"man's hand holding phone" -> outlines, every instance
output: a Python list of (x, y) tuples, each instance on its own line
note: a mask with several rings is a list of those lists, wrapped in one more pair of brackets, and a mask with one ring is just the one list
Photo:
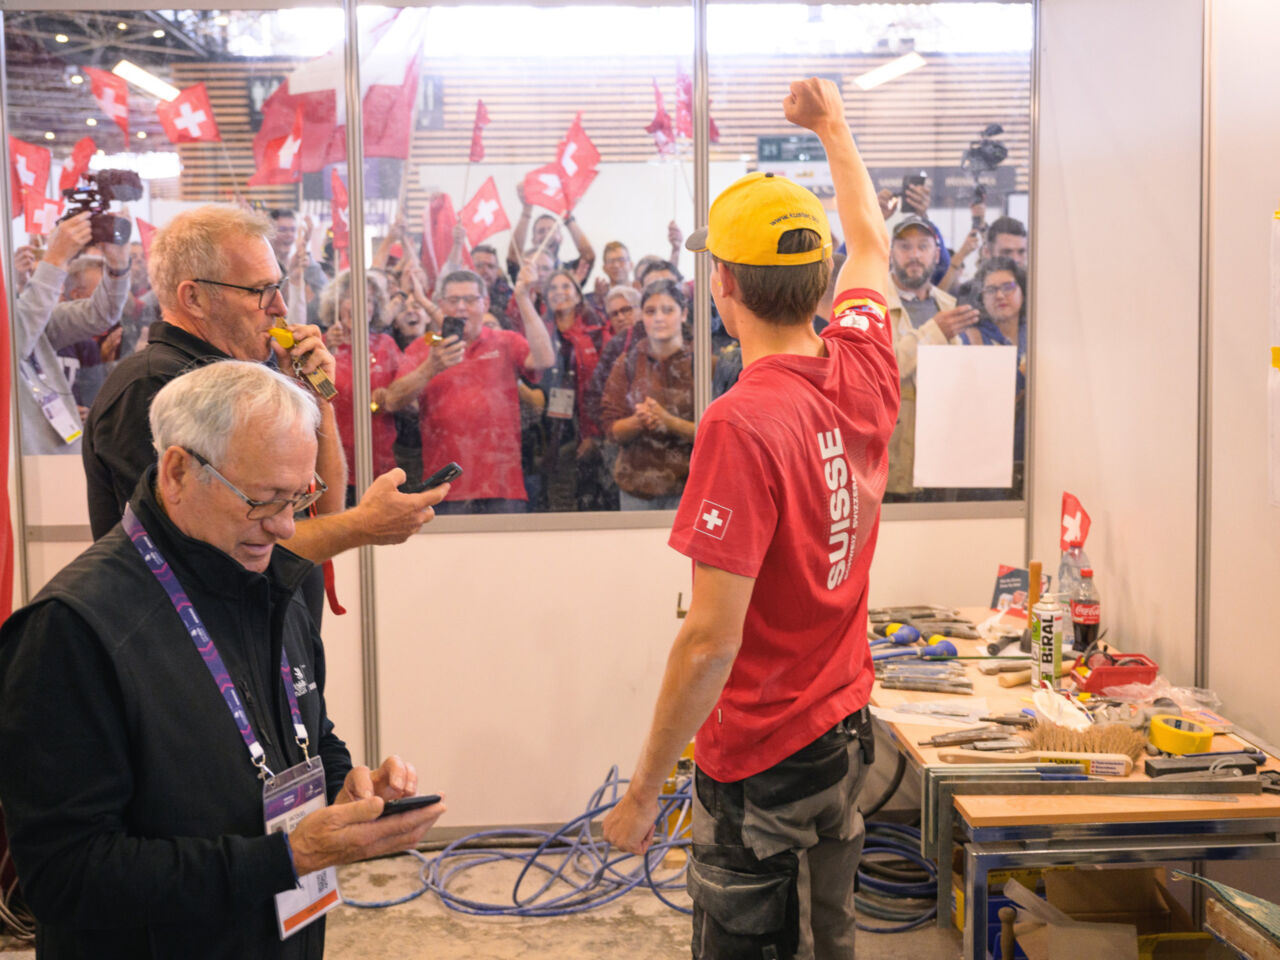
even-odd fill
[(948, 340), (954, 338), (963, 330), (976, 325), (980, 317), (979, 309), (970, 305), (960, 304), (953, 308), (940, 312), (933, 318)]

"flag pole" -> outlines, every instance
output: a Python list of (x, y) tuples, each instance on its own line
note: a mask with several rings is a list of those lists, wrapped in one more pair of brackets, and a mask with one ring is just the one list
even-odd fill
[(220, 138), (218, 142), (222, 158), (226, 167), (236, 201), (239, 204), (243, 204), (244, 199), (240, 191), (239, 184), (224, 141)]

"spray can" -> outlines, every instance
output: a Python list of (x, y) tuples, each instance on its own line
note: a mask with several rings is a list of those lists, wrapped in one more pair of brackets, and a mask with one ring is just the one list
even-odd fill
[(1061, 668), (1064, 607), (1055, 595), (1046, 595), (1032, 610), (1031, 624), (1032, 636), (1032, 674), (1031, 681), (1033, 688), (1046, 684), (1055, 687)]

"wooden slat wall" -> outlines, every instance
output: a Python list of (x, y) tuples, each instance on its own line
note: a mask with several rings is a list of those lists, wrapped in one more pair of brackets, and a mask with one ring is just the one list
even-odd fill
[[(756, 136), (794, 131), (780, 117), (780, 99), (792, 78), (812, 74), (841, 77), (851, 123), (869, 166), (958, 165), (964, 149), (988, 122), (1001, 122), (1020, 191), (1027, 189), (1030, 131), (1030, 64), (1027, 54), (924, 55), (929, 65), (870, 92), (858, 91), (851, 79), (891, 58), (871, 55), (716, 58), (711, 64), (712, 115), (720, 128), (721, 142), (710, 149), (712, 162), (756, 155)], [(668, 113), (674, 117), (677, 57), (633, 58), (625, 60), (474, 58), (425, 61), (422, 73), (441, 78), (443, 129), (415, 131), (411, 159), (415, 166), (466, 162), (476, 98), (484, 99), (492, 121), (484, 133), (486, 161), (538, 165), (549, 161), (575, 112), (581, 109), (585, 127), (607, 162), (643, 162), (653, 157), (652, 137), (643, 130), (654, 114), (652, 79), (657, 77)], [(207, 84), (223, 136), (225, 153), (207, 144), (181, 148), (184, 167), (181, 198), (193, 200), (222, 200), (231, 194), (230, 169), (241, 187), (254, 170), (244, 81), (252, 74), (277, 74), (290, 69), (286, 60), (174, 66), (175, 82), (184, 85), (202, 80)], [(297, 205), (297, 186), (255, 188), (249, 195), (273, 205)], [(408, 196), (408, 223), (418, 222), (426, 198), (414, 181)]]

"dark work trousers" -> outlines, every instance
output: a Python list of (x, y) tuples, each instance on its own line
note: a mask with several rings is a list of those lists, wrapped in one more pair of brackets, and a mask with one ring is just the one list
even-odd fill
[(723, 784), (696, 770), (692, 854), (687, 885), (694, 902), (692, 950), (693, 960), (849, 960), (853, 957), (855, 930), (853, 898), (855, 875), (864, 839), (864, 823), (855, 801), (875, 752), (869, 710), (862, 709), (780, 763), (745, 780)]

